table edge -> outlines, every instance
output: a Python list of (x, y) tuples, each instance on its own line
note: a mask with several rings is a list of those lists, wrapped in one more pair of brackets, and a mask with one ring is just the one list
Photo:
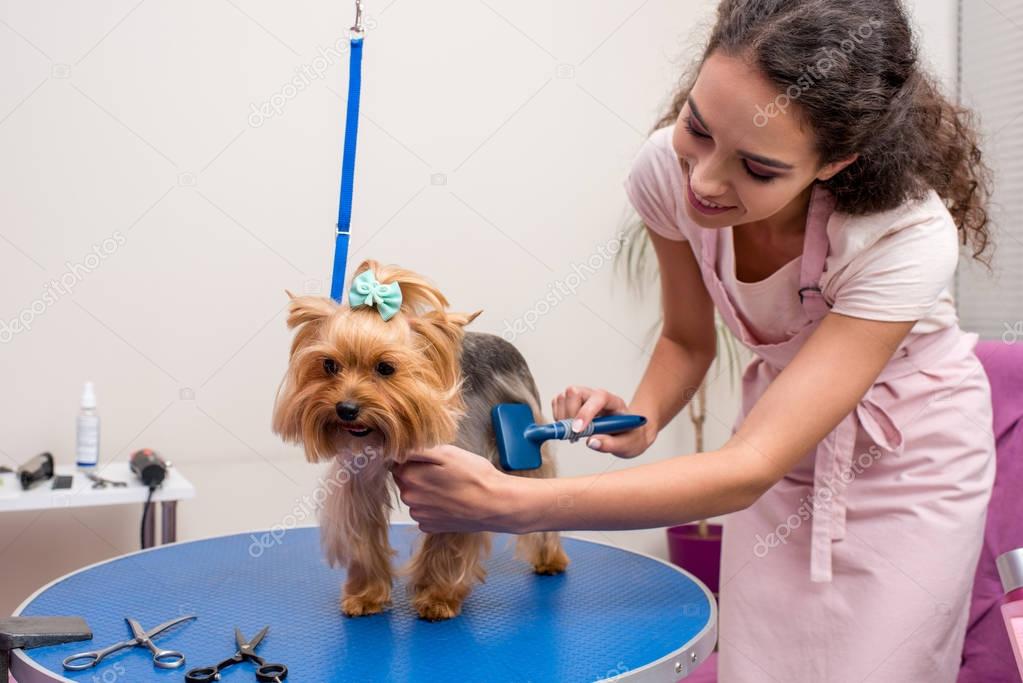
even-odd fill
[[(676, 681), (686, 678), (696, 668), (688, 666), (687, 659), (695, 653), (697, 666), (703, 663), (713, 650), (717, 640), (717, 605), (713, 595), (703, 582), (686, 570), (668, 561), (644, 552), (620, 547), (609, 542), (579, 537), (571, 533), (561, 533), (562, 537), (608, 547), (654, 560), (687, 577), (701, 589), (710, 607), (710, 613), (706, 626), (698, 634), (667, 655), (638, 669), (603, 679), (596, 683), (605, 683), (629, 681), (633, 683), (662, 682), (674, 675)], [(12, 612), (12, 616), (18, 616), (37, 596), (57, 583), (77, 574), (110, 562), (176, 545), (206, 541), (227, 536), (266, 533), (273, 527), (223, 534), (217, 534), (135, 551), (90, 564), (56, 578), (37, 589)], [(33, 678), (17, 679), (19, 683), (52, 683), (54, 672), (40, 668), (35, 660), (25, 653), (24, 649), (13, 649), (11, 653), (11, 673), (29, 674)], [(392, 527), (399, 526), (418, 527), (418, 523), (400, 520), (389, 523)], [(319, 528), (318, 524), (297, 525), (291, 529)], [(676, 671), (676, 662), (683, 662), (683, 672)], [(62, 683), (76, 683), (62, 676), (58, 680)], [(512, 537), (517, 534), (504, 534)]]

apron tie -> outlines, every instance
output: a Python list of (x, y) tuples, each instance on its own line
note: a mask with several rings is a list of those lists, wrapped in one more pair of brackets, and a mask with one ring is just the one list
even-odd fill
[[(863, 454), (854, 454), (857, 431), (857, 425), (861, 426), (875, 446), (895, 456), (901, 455), (904, 447), (903, 434), (887, 412), (871, 399), (872, 388), (857, 405), (817, 447), (814, 462), (813, 515), (811, 530), (811, 580), (815, 582), (830, 582), (832, 578), (832, 541), (844, 539), (845, 533), (846, 511), (845, 490), (855, 477), (874, 463), (882, 455), (871, 451), (866, 454), (872, 459), (862, 463)], [(861, 468), (854, 473), (854, 464)]]

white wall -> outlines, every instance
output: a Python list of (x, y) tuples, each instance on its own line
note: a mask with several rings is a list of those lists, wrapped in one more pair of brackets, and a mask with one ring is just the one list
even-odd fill
[(994, 171), (993, 196), (989, 207), (995, 248), (991, 253), (991, 270), (976, 261), (966, 261), (960, 271), (958, 280), (960, 315), (963, 325), (989, 339), (999, 339), (1009, 344), (1023, 336), (1023, 224), (1018, 220), (1023, 206), (1023, 167), (1018, 163), (1023, 149), (1023, 131), (1018, 124), (1021, 112), (1019, 104), (1023, 96), (1023, 44), (1020, 40), (1020, 27), (1023, 20), (1023, 3), (1000, 5), (990, 3), (968, 3), (963, 6), (962, 100), (978, 114), (985, 158)]
[[(38, 301), (31, 327), (0, 346), (0, 461), (13, 466), (44, 450), (73, 463), (74, 417), (83, 379), (96, 381), (103, 421), (103, 461), (123, 460), (139, 447), (153, 447), (175, 462), (200, 490), (199, 498), (180, 506), (179, 537), (185, 539), (277, 525), (313, 486), (319, 471), (269, 432), (270, 405), (285, 364), (284, 291), (324, 292), (328, 288), (347, 59), (328, 53), (353, 20), (349, 3), (192, 0), (2, 1), (0, 14), (0, 320), (10, 321)], [(499, 333), (598, 251), (628, 217), (620, 181), (675, 80), (695, 26), (714, 7), (710, 1), (620, 0), (616, 2), (473, 0), (433, 3), (368, 0), (373, 27), (367, 38), (352, 263), (367, 256), (417, 269), (437, 281), (457, 308), (486, 311), (473, 327)], [(518, 340), (546, 400), (571, 383), (598, 384), (630, 397), (645, 365), (657, 303), (652, 292), (642, 301), (626, 292), (621, 276), (606, 264)], [(6, 613), (38, 585), (80, 566), (135, 549), (139, 510), (135, 507), (0, 515), (0, 613)], [(952, 74), (952, 1), (918, 2), (926, 49), (944, 74)], [(724, 377), (713, 385), (707, 447), (722, 443), (734, 414), (735, 397)], [(624, 466), (579, 446), (562, 448), (561, 471), (571, 475)], [(645, 461), (691, 450), (692, 432), (684, 417), (668, 428)], [(593, 535), (663, 555), (663, 531)], [(72, 293), (42, 301), (48, 283), (73, 269), (81, 276)], [(283, 90), (297, 72), (318, 68), (327, 70), (297, 94)], [(251, 107), (283, 96), (281, 112), (261, 121)], [(79, 266), (94, 249), (111, 251), (85, 272)]]

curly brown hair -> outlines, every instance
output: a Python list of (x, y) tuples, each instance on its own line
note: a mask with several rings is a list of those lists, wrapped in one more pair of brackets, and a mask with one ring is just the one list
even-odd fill
[[(991, 173), (983, 160), (974, 114), (945, 97), (935, 80), (919, 63), (918, 48), (905, 8), (900, 0), (722, 0), (717, 10), (717, 19), (699, 66), (715, 51), (751, 60), (784, 96), (788, 92), (795, 108), (813, 129), (822, 166), (858, 154), (858, 159), (824, 184), (837, 197), (836, 210), (861, 215), (893, 209), (908, 199), (920, 199), (932, 188), (942, 197), (959, 230), (962, 245), (970, 245), (978, 260), (990, 244), (988, 205), (991, 189)], [(675, 123), (699, 72), (698, 67), (687, 74), (656, 129)]]

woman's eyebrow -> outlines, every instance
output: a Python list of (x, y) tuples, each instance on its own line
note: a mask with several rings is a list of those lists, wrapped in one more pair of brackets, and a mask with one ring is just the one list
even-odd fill
[(755, 154), (741, 150), (739, 150), (738, 153), (748, 159), (762, 165), (783, 170), (792, 170), (794, 166), (784, 162)]
[[(759, 164), (769, 167), (785, 170), (792, 170), (794, 166), (785, 162), (742, 150), (738, 150), (739, 154), (744, 157)], [(691, 95), (687, 100), (693, 115), (705, 130), (709, 133), (711, 130), (702, 116)]]

